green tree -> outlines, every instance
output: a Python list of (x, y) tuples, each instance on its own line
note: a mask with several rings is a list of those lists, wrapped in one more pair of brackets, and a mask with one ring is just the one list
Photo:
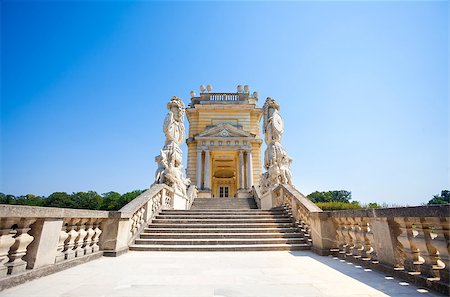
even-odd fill
[(74, 208), (74, 204), (70, 195), (64, 192), (54, 192), (45, 199), (43, 201), (43, 206), (49, 207), (70, 208)]
[(0, 193), (0, 204), (16, 204), (14, 203), (13, 203), (16, 199), (17, 198), (13, 195), (9, 195), (9, 194), (7, 195), (3, 193)]
[(100, 209), (102, 202), (102, 198), (99, 194), (94, 191), (89, 191), (87, 192), (82, 192), (72, 193), (71, 197), (73, 201), (74, 205), (74, 208), (81, 209), (87, 209), (96, 210)]
[(120, 201), (119, 205), (117, 210), (121, 208), (128, 203), (137, 197), (145, 191), (146, 190), (133, 190), (135, 191), (128, 192), (122, 195)]
[(45, 198), (35, 195), (31, 194), (27, 194), (25, 195), (24, 195), (16, 197), (16, 198), (15, 204), (21, 205), (34, 206), (41, 206), (43, 203), (43, 199)]
[(432, 199), (428, 202), (428, 205), (439, 204), (446, 204), (450, 203), (450, 191), (448, 190), (442, 190), (441, 193), (441, 195), (434, 195)]
[(111, 191), (106, 193), (102, 194), (102, 201), (100, 209), (102, 210), (106, 210), (110, 211), (113, 210), (117, 210), (121, 208), (121, 197), (122, 197), (119, 193)]
[(345, 202), (349, 203), (351, 199), (351, 191), (340, 190), (338, 191), (334, 191), (320, 192), (316, 191), (308, 195), (307, 198), (316, 203), (321, 202)]

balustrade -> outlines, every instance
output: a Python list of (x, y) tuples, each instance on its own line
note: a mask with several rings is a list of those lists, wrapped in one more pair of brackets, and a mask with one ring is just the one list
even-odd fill
[[(263, 199), (272, 199), (271, 204), (265, 203), (274, 207), (283, 205), (291, 210), (294, 218), (299, 224), (301, 230), (305, 235), (311, 233), (312, 249), (322, 255), (336, 254), (343, 258), (376, 268), (390, 271), (395, 275), (419, 282), (423, 286), (427, 286), (448, 294), (449, 290), (450, 252), (450, 209), (450, 205), (361, 210), (329, 211), (323, 212), (310, 205), (311, 202), (292, 187), (287, 185), (278, 185), (269, 195), (255, 197), (263, 205)], [(253, 194), (259, 193), (254, 189)]]

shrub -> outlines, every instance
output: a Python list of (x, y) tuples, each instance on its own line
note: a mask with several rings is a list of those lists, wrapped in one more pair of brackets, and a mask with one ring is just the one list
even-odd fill
[(316, 205), (325, 211), (340, 210), (357, 209), (361, 209), (362, 208), (360, 204), (356, 201), (352, 202), (353, 203), (332, 201), (333, 202), (320, 202), (316, 203)]

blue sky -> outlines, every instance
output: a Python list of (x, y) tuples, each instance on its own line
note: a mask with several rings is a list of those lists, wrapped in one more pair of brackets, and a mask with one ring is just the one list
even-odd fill
[(285, 122), (284, 146), (294, 159), (292, 167), (295, 186), (305, 194), (315, 191), (344, 189), (352, 191), (354, 200), (414, 205), (428, 201), (432, 196), (449, 187), (449, 75), (448, 71), (449, 1), (397, 2), (149, 2), (141, 1), (53, 2), (1, 1), (1, 192), (18, 195), (29, 193), (47, 195), (55, 191), (67, 192), (93, 190), (103, 193), (112, 190), (121, 192), (148, 187), (153, 181), (156, 166), (154, 159), (165, 140), (161, 128), (166, 111), (166, 102), (175, 94), (188, 103), (190, 90), (198, 90), (200, 84), (212, 84), (215, 91), (234, 91), (237, 84), (247, 84), (260, 94), (260, 107), (267, 96), (278, 99)]

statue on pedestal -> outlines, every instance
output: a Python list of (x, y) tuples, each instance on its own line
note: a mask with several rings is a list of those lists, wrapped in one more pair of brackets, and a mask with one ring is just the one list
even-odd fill
[(174, 96), (167, 105), (169, 111), (164, 121), (163, 127), (163, 131), (166, 137), (164, 146), (159, 155), (155, 157), (158, 167), (155, 174), (155, 184), (161, 184), (163, 183), (177, 190), (186, 196), (186, 189), (191, 184), (190, 180), (184, 177), (182, 171), (182, 152), (179, 145), (183, 142), (185, 136), (184, 119), (185, 108), (183, 103), (180, 98)]
[(288, 156), (281, 144), (281, 140), (283, 132), (283, 121), (279, 111), (279, 104), (272, 98), (268, 97), (263, 107), (263, 131), (267, 148), (264, 155), (264, 167), (267, 171), (262, 174), (260, 186), (262, 194), (266, 192), (271, 188), (279, 184), (292, 184), (290, 168), (292, 158)]

